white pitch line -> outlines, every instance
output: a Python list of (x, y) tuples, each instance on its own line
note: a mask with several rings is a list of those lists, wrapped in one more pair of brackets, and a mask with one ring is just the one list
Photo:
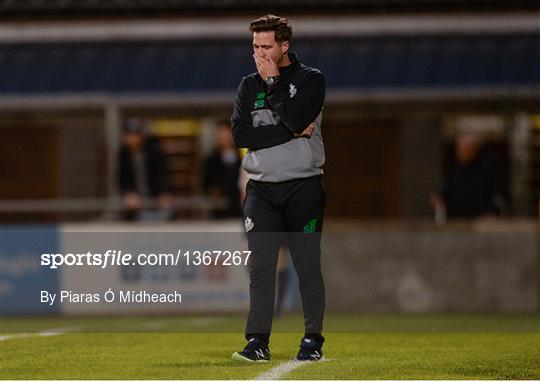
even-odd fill
[(300, 367), (305, 365), (310, 362), (292, 360), (291, 361), (285, 362), (261, 374), (254, 379), (259, 380), (278, 380), (284, 375)]
[(317, 362), (292, 360), (287, 362), (282, 363), (266, 372), (263, 373), (256, 377), (255, 380), (278, 380), (284, 375), (304, 365), (311, 364), (318, 364), (316, 363), (331, 361), (331, 359), (323, 357)]
[(0, 336), (0, 341), (23, 338), (34, 337), (46, 337), (64, 334), (67, 332), (72, 331), (78, 328), (68, 327), (66, 328), (59, 328), (49, 329), (45, 331), (37, 333), (22, 333), (7, 335)]

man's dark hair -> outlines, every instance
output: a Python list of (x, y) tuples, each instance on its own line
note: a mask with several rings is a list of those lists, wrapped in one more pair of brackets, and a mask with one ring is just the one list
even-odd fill
[(290, 42), (292, 37), (292, 29), (291, 24), (289, 20), (285, 18), (273, 15), (267, 15), (254, 20), (250, 24), (249, 30), (252, 32), (267, 32), (274, 31), (275, 37), (276, 42), (281, 43), (285, 41)]
[(142, 120), (138, 118), (131, 118), (124, 123), (122, 127), (123, 132), (127, 133), (142, 134), (144, 135), (147, 131), (148, 129), (147, 122)]

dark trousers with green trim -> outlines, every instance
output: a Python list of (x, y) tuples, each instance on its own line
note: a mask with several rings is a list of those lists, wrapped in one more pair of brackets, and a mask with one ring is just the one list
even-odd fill
[(250, 284), (250, 310), (246, 327), (246, 338), (257, 336), (268, 341), (271, 330), (274, 308), (276, 271), (279, 248), (283, 240), (287, 240), (293, 264), (298, 276), (304, 316), (305, 334), (320, 334), (322, 330), (325, 305), (325, 290), (321, 267), (321, 238), (326, 196), (321, 175), (276, 183), (249, 180), (247, 187), (247, 192), (243, 208), (249, 247), (251, 253), (249, 262)]

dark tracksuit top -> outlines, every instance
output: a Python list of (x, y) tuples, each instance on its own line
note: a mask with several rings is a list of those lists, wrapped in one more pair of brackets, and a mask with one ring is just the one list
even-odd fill
[[(325, 301), (325, 291), (320, 262), (321, 253), (320, 248), (322, 224), (326, 197), (320, 177), (325, 157), (320, 125), (325, 92), (323, 75), (319, 70), (307, 67), (300, 63), (295, 54), (289, 54), (290, 66), (280, 68), (279, 80), (269, 88), (257, 72), (242, 79), (237, 95), (232, 120), (232, 133), (236, 146), (249, 149), (242, 163), (250, 179), (243, 208), (249, 247), (252, 252), (249, 265), (250, 277), (250, 309), (246, 326), (246, 339), (256, 336), (267, 342), (271, 331), (275, 292), (275, 277), (278, 253), (281, 240), (280, 232), (287, 232), (289, 250), (299, 278), (306, 333), (321, 338)], [(317, 126), (310, 138), (294, 137), (293, 133), (301, 133), (312, 121)]]
[[(257, 72), (242, 79), (237, 94), (232, 119), (232, 133), (236, 147), (247, 148), (248, 152), (243, 161), (243, 166), (250, 179), (268, 182), (280, 182), (293, 179), (304, 178), (322, 174), (325, 157), (321, 129), (322, 110), (325, 93), (324, 76), (319, 70), (305, 66), (298, 59), (294, 53), (289, 53), (291, 65), (280, 69), (279, 80), (269, 88)], [(317, 125), (311, 138), (295, 138), (292, 133), (301, 133), (312, 121)]]

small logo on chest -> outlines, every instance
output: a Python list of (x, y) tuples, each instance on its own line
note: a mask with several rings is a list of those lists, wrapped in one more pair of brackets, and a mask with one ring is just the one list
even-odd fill
[(289, 84), (289, 90), (290, 98), (292, 98), (296, 95), (297, 91), (297, 90), (294, 84), (290, 83), (292, 84)]
[(254, 107), (255, 109), (264, 107), (265, 105), (265, 101), (266, 93), (264, 92), (258, 92), (256, 96), (256, 100), (254, 103)]

